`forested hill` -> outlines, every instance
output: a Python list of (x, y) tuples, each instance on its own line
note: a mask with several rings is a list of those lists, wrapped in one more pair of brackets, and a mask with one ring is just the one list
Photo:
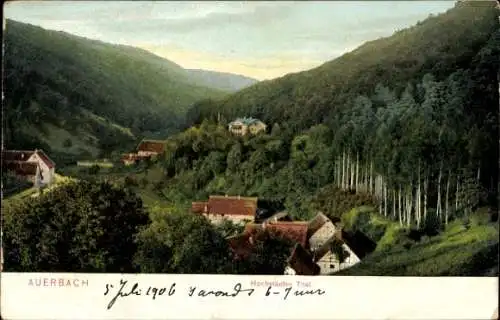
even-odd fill
[(198, 79), (191, 77), (187, 71), (174, 63), (143, 50), (126, 46), (109, 44), (72, 35), (62, 32), (48, 30), (7, 19), (4, 35), (5, 54), (4, 73), (6, 124), (5, 137), (8, 148), (44, 148), (53, 154), (61, 151), (74, 155), (97, 155), (100, 151), (127, 147), (127, 143), (135, 144), (137, 139), (155, 134), (163, 137), (176, 129), (189, 106), (199, 99), (210, 97), (221, 97), (224, 92), (202, 85)]
[[(425, 74), (431, 74), (441, 80), (459, 68), (468, 69), (477, 67), (478, 53), (488, 44), (498, 27), (498, 14), (495, 9), (495, 1), (458, 2), (455, 7), (442, 14), (430, 17), (414, 26), (397, 32), (391, 36), (366, 43), (355, 50), (312, 70), (287, 75), (277, 79), (261, 82), (215, 103), (202, 103), (191, 110), (191, 120), (198, 123), (209, 116), (215, 118), (219, 112), (227, 119), (247, 114), (257, 117), (268, 123), (280, 123), (287, 122), (301, 130), (322, 121), (331, 120), (340, 108), (359, 94), (371, 95), (378, 83), (400, 92), (405, 88), (408, 82), (418, 83)], [(332, 42), (332, 49), (336, 46)]]
[(206, 70), (196, 69), (187, 69), (186, 71), (191, 75), (189, 76), (199, 80), (203, 84), (209, 87), (230, 92), (235, 92), (250, 86), (258, 82), (258, 80), (248, 77), (241, 75)]
[[(443, 225), (459, 217), (467, 220), (481, 206), (491, 206), (496, 213), (498, 191), (498, 78), (500, 48), (499, 15), (492, 2), (474, 2), (461, 2), (445, 13), (428, 19), (411, 28), (397, 32), (393, 36), (367, 43), (356, 50), (313, 70), (259, 83), (221, 100), (204, 100), (190, 110), (191, 124), (200, 123), (174, 138), (164, 166), (172, 179), (166, 182), (174, 200), (183, 197), (189, 200), (206, 197), (208, 193), (256, 196), (284, 204), (286, 210), (301, 219), (309, 219), (312, 212), (310, 204), (320, 189), (334, 190), (323, 198), (332, 200), (339, 191), (374, 197), (380, 215), (396, 220), (400, 225), (420, 229), (430, 224)], [(258, 117), (268, 124), (268, 132), (249, 138), (224, 138), (226, 121), (243, 116)], [(337, 204), (333, 201), (323, 208), (327, 215)]]

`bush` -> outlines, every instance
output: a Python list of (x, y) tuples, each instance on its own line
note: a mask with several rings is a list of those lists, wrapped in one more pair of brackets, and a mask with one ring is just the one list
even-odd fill
[(125, 177), (124, 182), (125, 186), (131, 187), (135, 187), (139, 186), (139, 184), (137, 180), (134, 176), (130, 175), (129, 175)]
[(68, 148), (72, 147), (73, 144), (71, 139), (67, 138), (69, 139), (66, 139), (63, 143), (63, 147)]

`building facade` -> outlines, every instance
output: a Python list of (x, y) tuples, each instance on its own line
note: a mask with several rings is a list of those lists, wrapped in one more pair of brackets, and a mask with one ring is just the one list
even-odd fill
[(265, 131), (267, 126), (261, 121), (257, 119), (251, 118), (238, 118), (230, 123), (228, 126), (230, 132), (236, 135), (244, 136), (248, 134), (254, 135), (262, 131)]
[(257, 198), (253, 197), (229, 196), (223, 196), (211, 195), (208, 201), (196, 202), (192, 203), (191, 211), (194, 213), (200, 214), (206, 217), (214, 224), (219, 224), (225, 220), (229, 220), (237, 224), (244, 224), (254, 221), (257, 208)]
[(342, 248), (346, 253), (344, 260), (340, 262), (336, 254), (332, 252), (328, 246), (323, 249), (318, 249), (315, 253), (314, 260), (316, 264), (320, 267), (320, 275), (327, 275), (344, 269), (349, 268), (361, 261), (351, 248), (344, 243), (342, 243)]
[(27, 179), (32, 182), (37, 186), (48, 185), (54, 182), (55, 178), (55, 162), (50, 159), (42, 150), (37, 149), (33, 151), (19, 150), (4, 150), (2, 153), (2, 161), (4, 168), (15, 173), (17, 175)]
[(162, 140), (151, 140), (143, 139), (139, 144), (137, 148), (137, 155), (141, 157), (148, 156), (156, 156), (161, 155), (165, 152), (166, 142)]

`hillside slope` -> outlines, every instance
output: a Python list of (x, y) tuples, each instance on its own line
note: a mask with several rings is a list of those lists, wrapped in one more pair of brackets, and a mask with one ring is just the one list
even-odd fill
[(344, 276), (498, 276), (498, 222), (492, 222), (487, 214), (481, 213), (479, 209), (471, 218), (466, 220), (458, 219), (448, 225), (440, 234), (430, 236), (414, 230), (410, 231), (401, 228), (395, 223), (379, 216), (368, 207), (356, 208), (345, 214), (342, 218), (349, 230), (359, 230), (377, 243), (375, 251), (353, 267), (334, 274)]
[(7, 19), (4, 35), (5, 55), (4, 69), (5, 75), (6, 147), (19, 148), (32, 148), (37, 146), (68, 154), (95, 154), (102, 150), (114, 149), (153, 133), (164, 135), (176, 130), (179, 122), (188, 107), (199, 99), (223, 96), (223, 92), (199, 85), (199, 81), (190, 78), (184, 69), (174, 63), (143, 50), (126, 46), (108, 44), (56, 31), (51, 31)]
[(288, 75), (274, 80), (264, 81), (232, 95), (214, 104), (197, 104), (191, 112), (193, 123), (200, 123), (202, 119), (209, 117), (215, 118), (219, 112), (227, 119), (247, 115), (260, 118), (267, 123), (279, 123), (288, 122), (299, 130), (320, 122), (331, 120), (346, 103), (360, 94), (372, 94), (377, 84), (402, 91), (408, 82), (421, 79), (426, 73), (433, 74), (439, 80), (444, 78), (459, 68), (467, 69), (474, 65), (474, 57), (491, 39), (493, 34), (498, 30), (498, 15), (494, 1), (472, 1), (460, 3), (445, 13), (430, 17), (414, 26), (397, 32), (391, 36), (368, 42), (351, 52), (311, 70)]
[(200, 81), (200, 84), (213, 88), (229, 92), (235, 92), (250, 86), (258, 82), (258, 80), (248, 77), (240, 75), (235, 74), (212, 71), (197, 69), (187, 69), (188, 74), (194, 79)]

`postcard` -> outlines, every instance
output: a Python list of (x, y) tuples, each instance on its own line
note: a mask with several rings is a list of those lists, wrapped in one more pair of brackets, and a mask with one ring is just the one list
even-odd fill
[(497, 1), (253, 1), (157, 1), (13, 1), (6, 3), (3, 25), (2, 200), (0, 301), (2, 319), (466, 319), (498, 319), (498, 197), (499, 181), (500, 7)]

